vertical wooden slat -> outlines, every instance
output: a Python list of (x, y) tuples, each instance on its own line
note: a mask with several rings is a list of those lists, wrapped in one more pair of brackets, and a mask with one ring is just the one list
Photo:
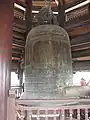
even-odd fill
[[(79, 106), (77, 107), (79, 108), (75, 108), (75, 106), (72, 106), (72, 108), (70, 107), (69, 109), (69, 105), (67, 109), (67, 106), (64, 108), (60, 108), (61, 110), (54, 108), (56, 109), (52, 108), (52, 110), (48, 108), (46, 109), (42, 108), (44, 109), (41, 109), (41, 112), (39, 108), (33, 108), (32, 112), (29, 108), (30, 107), (28, 107), (29, 112), (28, 110), (28, 116), (27, 119), (28, 120), (28, 119), (31, 120), (31, 118), (35, 119), (38, 118), (36, 119), (40, 120), (40, 118), (45, 117), (45, 120), (49, 120), (47, 119), (50, 117), (52, 118), (53, 116), (53, 120), (56, 120), (57, 118), (58, 117), (54, 115), (60, 114), (60, 120), (66, 120), (66, 117), (70, 120), (73, 120), (73, 114), (76, 119), (77, 116), (77, 120), (79, 120), (83, 117), (83, 113), (85, 113), (85, 120), (88, 120), (88, 110), (86, 105), (86, 110), (84, 105), (84, 108), (83, 108)], [(24, 116), (26, 119), (25, 114), (25, 113), (24, 110), (26, 110), (27, 110), (27, 107), (25, 107), (23, 111), (23, 108), (22, 106), (21, 111), (21, 113), (22, 119), (20, 120), (24, 120)], [(65, 113), (66, 109), (67, 111), (68, 116), (64, 116), (67, 114), (65, 114), (66, 112)], [(44, 113), (42, 113), (42, 110), (46, 112)], [(34, 114), (33, 111), (35, 110), (36, 111)], [(76, 110), (74, 113), (74, 108)], [(84, 110), (83, 109), (85, 109), (85, 112), (83, 112)], [(51, 115), (51, 116), (47, 116), (50, 115)], [(81, 111), (82, 110), (82, 113)], [(33, 116), (32, 114), (33, 113)]]
[(65, 113), (64, 109), (61, 109), (61, 120), (64, 120), (65, 118), (65, 116), (64, 111)]
[(60, 120), (61, 116), (61, 114), (60, 110), (58, 110), (59, 118), (59, 120)]
[(40, 120), (40, 110), (38, 108), (37, 113), (37, 115), (38, 117), (37, 116), (38, 120)]
[(74, 110), (70, 109), (70, 120), (72, 120), (72, 117), (73, 111)]
[(29, 110), (29, 120), (32, 120), (32, 110)]
[(31, 120), (31, 111), (29, 110), (27, 110), (27, 120)]
[[(55, 109), (54, 111), (54, 115), (56, 115), (57, 114)], [(54, 116), (54, 120), (56, 120), (56, 116)]]
[(80, 109), (77, 109), (77, 119), (80, 120)]
[(88, 109), (85, 109), (85, 120), (88, 120)]
[(23, 110), (21, 110), (21, 120), (24, 120), (25, 116), (25, 111)]
[(47, 117), (48, 113), (48, 110), (45, 110), (45, 116), (46, 114), (45, 119), (46, 120), (48, 120), (48, 115)]

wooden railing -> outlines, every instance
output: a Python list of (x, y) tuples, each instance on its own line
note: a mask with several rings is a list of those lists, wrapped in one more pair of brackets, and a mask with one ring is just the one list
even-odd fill
[[(8, 113), (8, 120), (89, 120), (90, 114), (90, 105), (89, 103), (90, 99), (77, 99), (73, 98), (73, 99), (55, 100), (15, 100), (14, 92), (10, 92), (10, 95), (8, 101), (8, 111), (11, 111), (9, 112)], [(33, 102), (35, 103), (46, 102), (50, 102), (50, 101), (52, 102), (52, 106), (33, 106), (29, 105)], [(63, 100), (63, 102), (68, 104), (64, 105), (66, 104), (61, 104), (57, 106), (54, 106), (53, 103), (60, 102), (60, 104)], [(72, 104), (72, 105), (69, 104), (70, 100)], [(85, 102), (84, 103), (84, 104), (81, 103)], [(76, 100), (76, 104), (75, 102)]]
[(75, 120), (73, 119), (80, 120), (88, 120), (89, 118), (89, 112), (90, 106), (86, 105), (82, 106), (80, 105), (78, 106), (59, 106), (55, 108), (56, 107), (52, 108), (48, 107), (49, 108), (32, 107), (26, 106), (28, 107), (22, 106), (20, 106), (16, 108), (17, 114), (17, 118), (23, 120), (31, 120), (36, 119), (41, 120), (45, 119), (43, 120), (53, 120), (51, 119), (56, 120)]
[(21, 95), (23, 91), (24, 91), (23, 86), (11, 86), (10, 88), (12, 89), (9, 91), (14, 91), (15, 93), (15, 98), (20, 98)]

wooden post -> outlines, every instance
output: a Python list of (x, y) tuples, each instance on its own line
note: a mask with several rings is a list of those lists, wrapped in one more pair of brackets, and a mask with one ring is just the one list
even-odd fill
[(11, 67), (10, 68), (11, 63), (12, 47), (13, 31), (12, 24), (13, 26), (13, 0), (0, 0), (0, 120), (7, 120), (7, 106), (8, 92), (10, 83), (10, 79)]
[(27, 28), (26, 32), (26, 36), (31, 29), (32, 27), (32, 0), (26, 0), (27, 7), (26, 8), (26, 13), (25, 17), (26, 23), (26, 30)]
[(16, 120), (16, 112), (15, 99), (15, 91), (14, 90), (10, 90), (9, 93), (8, 101), (7, 108), (7, 120)]
[(64, 27), (65, 19), (65, 6), (64, 8), (65, 5), (64, 0), (59, 0), (58, 9), (58, 18), (59, 26)]
[(64, 111), (65, 113), (64, 109), (61, 109), (61, 117), (60, 115), (61, 118), (59, 119), (64, 120), (65, 118), (65, 116)]
[(20, 91), (20, 95), (22, 93), (22, 89), (20, 89), (23, 88), (23, 68), (24, 70), (23, 64), (24, 64), (22, 60), (21, 61), (20, 63), (19, 61), (19, 70), (18, 74), (19, 84), (21, 88), (20, 87), (19, 93)]
[(89, 20), (90, 18), (90, 2), (89, 4)]

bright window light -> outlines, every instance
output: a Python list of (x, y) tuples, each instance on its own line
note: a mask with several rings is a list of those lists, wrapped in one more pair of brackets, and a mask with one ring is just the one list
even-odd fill
[(90, 79), (90, 72), (76, 72), (73, 76), (73, 84), (76, 85), (80, 85), (80, 81), (82, 77), (83, 78), (86, 80), (87, 83)]
[(17, 74), (15, 72), (11, 72), (11, 86), (18, 86), (19, 84), (19, 82)]

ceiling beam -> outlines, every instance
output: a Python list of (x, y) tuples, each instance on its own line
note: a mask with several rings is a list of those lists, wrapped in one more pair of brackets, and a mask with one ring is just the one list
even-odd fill
[(12, 56), (12, 60), (16, 60), (16, 61), (21, 59), (18, 57), (16, 57)]
[(12, 43), (12, 47), (13, 46), (19, 47), (24, 49), (25, 47), (25, 45), (15, 44), (17, 43)]
[(86, 26), (78, 27), (71, 29), (73, 30), (68, 31), (70, 36), (75, 36), (73, 37), (87, 33), (89, 33), (90, 31), (90, 25)]
[(82, 57), (72, 58), (73, 61), (85, 61), (90, 60), (90, 56), (85, 56), (87, 57)]
[(71, 45), (78, 45), (76, 44), (80, 45), (78, 44), (83, 44), (87, 42), (90, 42), (90, 33), (86, 33), (88, 34), (78, 35), (79, 36), (72, 38), (71, 36)]
[(90, 19), (87, 19), (83, 21), (80, 20), (80, 17), (79, 20), (80, 22), (72, 24), (69, 22), (68, 24), (66, 21), (65, 25), (65, 29), (69, 30), (73, 30), (71, 29), (82, 26), (90, 25)]
[[(49, 4), (48, 0), (47, 2), (43, 1), (32, 1), (32, 5), (35, 7), (39, 6), (42, 7)], [(56, 2), (51, 2), (51, 6), (53, 7), (57, 7)]]
[(73, 44), (72, 48), (71, 46), (72, 52), (77, 51), (83, 50), (90, 49), (90, 42), (85, 42), (87, 43), (76, 45), (74, 46)]
[(17, 45), (12, 45), (12, 49), (22, 50), (23, 52), (24, 48), (25, 47), (15, 46)]
[(73, 71), (77, 71), (75, 72), (80, 71), (90, 71), (90, 57), (89, 60), (87, 60), (81, 61), (83, 60), (78, 61), (74, 61), (72, 65), (73, 67)]
[(77, 51), (73, 51), (72, 54), (72, 58), (74, 58), (85, 57), (90, 56), (90, 47), (89, 49)]

